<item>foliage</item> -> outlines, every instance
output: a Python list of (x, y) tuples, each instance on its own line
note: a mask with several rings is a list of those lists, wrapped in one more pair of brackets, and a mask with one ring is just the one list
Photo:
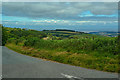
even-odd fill
[[(6, 44), (6, 39), (7, 41), (7, 45), (8, 47), (27, 55), (48, 59), (56, 61), (73, 65), (79, 66), (96, 69), (100, 70), (113, 72), (117, 72), (117, 71), (118, 65), (117, 67), (118, 61), (115, 59), (119, 57), (119, 42), (120, 44), (118, 37), (107, 37), (94, 35), (90, 34), (86, 34), (77, 32), (70, 32), (66, 31), (58, 32), (52, 31), (50, 34), (49, 31), (41, 31), (29, 30), (17, 28), (10, 28), (4, 27), (3, 32), (4, 32), (3, 34), (7, 33), (4, 38)], [(29, 48), (34, 48), (35, 50), (35, 51), (27, 49), (26, 50), (22, 50), (26, 47)], [(19, 46), (22, 49), (20, 50), (19, 51)], [(16, 47), (11, 47), (11, 46), (15, 46)], [(40, 54), (35, 54), (38, 53)], [(45, 38), (47, 39), (44, 39)], [(37, 50), (39, 51), (36, 51)]]
[(88, 52), (86, 53), (93, 51), (98, 51), (99, 53), (104, 52), (102, 53), (106, 53), (106, 52), (112, 55), (117, 55), (118, 53), (118, 51), (117, 38), (109, 38), (111, 37), (103, 38), (97, 38), (93, 40), (92, 38), (90, 39), (82, 38), (84, 39), (74, 39), (58, 40), (44, 40), (32, 37), (33, 38), (27, 38), (29, 39), (25, 42), (25, 46), (33, 46), (37, 48), (41, 48), (52, 49), (59, 49), (59, 48), (69, 52), (78, 53), (78, 54), (81, 53)]
[(2, 25), (2, 45), (3, 47), (6, 43), (8, 38), (8, 33), (7, 35), (6, 27), (5, 29)]

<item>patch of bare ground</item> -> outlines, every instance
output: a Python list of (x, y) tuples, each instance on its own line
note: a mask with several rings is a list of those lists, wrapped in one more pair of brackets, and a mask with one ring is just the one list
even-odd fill
[(64, 52), (66, 51), (62, 52), (56, 52), (55, 55), (60, 55), (67, 54), (69, 52)]

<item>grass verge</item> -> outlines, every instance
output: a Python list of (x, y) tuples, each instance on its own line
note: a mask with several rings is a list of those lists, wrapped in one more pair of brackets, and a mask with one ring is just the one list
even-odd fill
[(62, 52), (55, 50), (43, 49), (45, 48), (41, 49), (43, 48), (36, 49), (31, 47), (25, 47), (21, 45), (23, 44), (17, 45), (16, 45), (13, 43), (9, 43), (5, 45), (7, 46), (5, 47), (7, 47), (19, 53), (35, 57), (45, 59), (54, 61), (58, 62), (72, 65), (77, 66), (84, 67), (86, 68), (95, 69), (103, 71), (112, 72), (118, 72), (118, 60), (115, 59), (110, 57), (94, 56), (92, 54), (96, 53), (94, 52), (90, 54), (80, 54), (74, 53), (63, 51)]

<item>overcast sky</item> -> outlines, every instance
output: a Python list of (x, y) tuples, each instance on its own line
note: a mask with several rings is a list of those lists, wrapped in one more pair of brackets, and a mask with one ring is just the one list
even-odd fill
[[(32, 28), (39, 29), (39, 30), (43, 28), (43, 29), (48, 27), (48, 29), (60, 28), (73, 29), (77, 30), (75, 29), (90, 31), (108, 31), (106, 30), (113, 31), (117, 31), (118, 23), (118, 3), (116, 2), (3, 2), (2, 5), (2, 14), (3, 24), (7, 26), (22, 26)], [(37, 27), (34, 27), (35, 26)]]
[[(3, 3), (4, 2), (119, 2), (120, 0), (2, 0)], [(0, 1), (1, 1), (1, 0), (0, 0)]]

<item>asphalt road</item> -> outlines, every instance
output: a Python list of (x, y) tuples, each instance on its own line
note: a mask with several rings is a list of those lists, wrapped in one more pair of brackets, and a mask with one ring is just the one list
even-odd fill
[(5, 78), (80, 78), (78, 79), (83, 78), (118, 78), (118, 74), (114, 73), (111, 73), (105, 72), (89, 69), (73, 66), (65, 64), (59, 63), (48, 61), (47, 61), (40, 59), (24, 55), (20, 54), (9, 49), (5, 47), (2, 47), (2, 77)]

